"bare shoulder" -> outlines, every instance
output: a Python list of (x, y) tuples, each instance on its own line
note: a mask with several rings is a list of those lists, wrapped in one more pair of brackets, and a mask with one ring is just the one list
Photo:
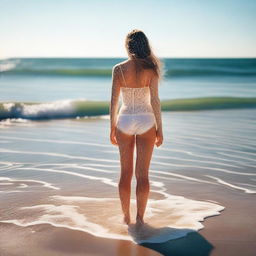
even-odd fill
[(125, 60), (114, 65), (113, 68), (117, 67), (118, 69), (119, 66), (123, 66), (122, 67), (126, 65), (129, 61), (128, 59), (126, 60)]
[(121, 64), (117, 63), (119, 64), (115, 64), (112, 69), (112, 74), (114, 75), (118, 75), (119, 69), (119, 65)]
[(114, 65), (112, 69), (113, 74), (119, 76), (121, 70), (120, 69), (121, 66), (122, 70), (125, 70), (126, 68), (126, 66), (129, 61), (128, 59), (126, 60), (125, 60)]
[(125, 60), (119, 63), (119, 65), (123, 66), (130, 62), (132, 60), (126, 59)]

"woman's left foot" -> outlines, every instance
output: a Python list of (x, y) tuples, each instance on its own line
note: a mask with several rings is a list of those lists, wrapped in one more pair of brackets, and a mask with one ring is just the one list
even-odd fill
[(142, 219), (138, 217), (136, 219), (136, 225), (140, 225), (138, 226), (143, 225), (145, 224), (143, 219)]

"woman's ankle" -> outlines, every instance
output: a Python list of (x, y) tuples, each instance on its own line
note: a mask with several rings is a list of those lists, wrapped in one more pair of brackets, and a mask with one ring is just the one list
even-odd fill
[(136, 223), (139, 224), (144, 224), (144, 222), (143, 217), (139, 216), (137, 216), (136, 219)]

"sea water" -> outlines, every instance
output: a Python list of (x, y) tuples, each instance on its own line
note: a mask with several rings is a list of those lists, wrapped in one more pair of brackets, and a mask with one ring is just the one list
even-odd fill
[[(138, 232), (134, 226), (127, 228), (122, 222), (122, 216), (118, 192), (118, 183), (120, 172), (118, 148), (112, 145), (109, 140), (109, 116), (107, 112), (111, 90), (111, 67), (124, 59), (10, 59), (1, 61), (0, 94), (1, 105), (0, 140), (0, 197), (1, 201), (0, 222), (13, 224), (23, 227), (35, 227), (41, 224), (49, 224), (56, 227), (64, 227), (89, 233), (101, 237), (128, 240), (138, 243), (149, 242), (157, 243), (181, 237), (204, 228), (203, 221), (206, 217), (220, 215), (226, 206), (215, 200), (215, 196), (221, 191), (225, 195), (239, 195), (254, 198), (256, 191), (255, 144), (256, 132), (255, 97), (256, 93), (255, 78), (255, 59), (165, 59), (165, 78), (159, 87), (160, 97), (168, 108), (163, 113), (164, 144), (154, 150), (149, 172), (150, 176), (150, 195), (145, 216), (146, 225)], [(133, 219), (136, 213), (135, 180), (133, 180), (131, 207)], [(174, 193), (172, 189), (178, 186), (191, 195), (186, 197)], [(210, 105), (219, 108), (220, 98), (227, 109), (217, 109), (207, 110)], [(101, 110), (97, 107), (91, 111), (92, 103), (87, 101), (95, 101), (103, 105)], [(168, 103), (172, 100), (178, 100), (178, 109), (183, 111), (173, 111), (174, 105)], [(211, 199), (205, 200), (196, 198), (199, 192)], [(191, 110), (191, 100), (197, 102), (197, 110)], [(224, 96), (235, 100), (229, 102)]]

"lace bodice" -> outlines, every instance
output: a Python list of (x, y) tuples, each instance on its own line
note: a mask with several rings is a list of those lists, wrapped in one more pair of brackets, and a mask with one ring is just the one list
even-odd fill
[[(149, 113), (153, 113), (155, 117), (157, 125), (158, 130), (162, 131), (161, 105), (158, 93), (158, 80), (156, 76), (150, 79), (149, 86), (137, 88), (128, 87), (127, 85), (120, 65), (115, 65), (112, 70), (112, 87), (110, 109), (110, 118), (111, 128), (116, 127), (118, 113), (119, 103), (119, 94), (121, 91), (122, 100), (122, 104), (119, 110), (119, 114), (130, 114)], [(119, 67), (121, 76), (123, 79), (125, 86), (121, 86), (119, 75)]]
[(119, 114), (132, 114), (149, 113), (154, 113), (151, 105), (150, 96), (150, 90), (148, 86), (144, 87), (137, 88), (125, 87), (121, 87), (121, 91), (122, 103), (120, 110), (119, 109)]

